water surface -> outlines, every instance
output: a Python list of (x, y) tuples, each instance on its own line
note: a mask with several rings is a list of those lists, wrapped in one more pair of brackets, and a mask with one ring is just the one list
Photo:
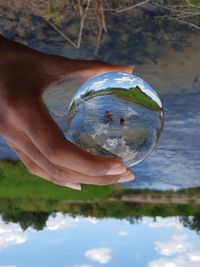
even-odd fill
[[(42, 267), (46, 266), (53, 267), (57, 266), (60, 267), (89, 267), (108, 266), (112, 267), (133, 266), (149, 267), (184, 266), (198, 267), (200, 263), (200, 247), (199, 236), (191, 230), (185, 227), (178, 217), (160, 218), (142, 217), (138, 221), (111, 219), (97, 219), (93, 217), (83, 217), (81, 216), (73, 217), (68, 214), (56, 213), (48, 218), (46, 225), (42, 231), (37, 231), (30, 227), (24, 231), (18, 223), (11, 223), (5, 224), (0, 218), (0, 262), (1, 266), (17, 266)], [(145, 235), (145, 240), (140, 237)]]

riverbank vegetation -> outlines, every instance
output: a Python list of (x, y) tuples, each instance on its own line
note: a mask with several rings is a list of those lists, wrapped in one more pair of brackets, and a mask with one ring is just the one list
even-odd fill
[(120, 185), (99, 187), (95, 186), (83, 186), (82, 192), (55, 185), (35, 176), (31, 175), (26, 169), (21, 162), (9, 161), (0, 161), (0, 215), (5, 222), (12, 222), (19, 223), (24, 230), (30, 226), (38, 230), (44, 229), (49, 216), (57, 212), (61, 212), (69, 214), (73, 216), (80, 216), (102, 218), (107, 218), (126, 219), (131, 223), (136, 223), (145, 216), (155, 218), (159, 216), (164, 217), (178, 216), (185, 226), (200, 232), (200, 189), (198, 188), (181, 190), (176, 192), (174, 191), (163, 191), (144, 189), (132, 189), (124, 188)]

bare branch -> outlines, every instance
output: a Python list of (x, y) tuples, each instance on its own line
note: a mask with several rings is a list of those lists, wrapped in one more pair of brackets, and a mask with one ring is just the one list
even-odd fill
[(102, 34), (103, 28), (99, 28), (99, 31), (97, 39), (96, 47), (95, 51), (95, 55), (97, 55), (100, 47), (101, 36)]
[(156, 6), (167, 10), (177, 13), (188, 14), (188, 15), (192, 14), (191, 15), (195, 14), (199, 15), (199, 11), (191, 11), (185, 10), (175, 9), (161, 5), (160, 5), (155, 2), (151, 2)]
[(174, 20), (178, 22), (178, 23), (185, 24), (198, 30), (200, 30), (200, 27), (197, 25), (193, 23), (189, 22), (185, 20), (183, 20), (176, 18), (169, 18), (170, 20)]
[(68, 42), (75, 48), (78, 46), (70, 39), (70, 38), (65, 35), (67, 34), (65, 34), (55, 25), (51, 22), (42, 17), (43, 19), (44, 20), (57, 32)]
[(143, 5), (147, 4), (147, 3), (151, 1), (149, 0), (145, 0), (145, 1), (135, 4), (125, 8), (117, 10), (116, 11), (117, 14), (120, 13), (130, 10)]
[(106, 26), (105, 18), (104, 9), (104, 0), (96, 0), (96, 13), (99, 26), (101, 28), (106, 32), (107, 31)]
[(193, 17), (198, 16), (200, 15), (200, 13), (198, 14), (193, 14), (191, 15), (192, 14), (188, 15), (181, 14), (181, 16), (179, 13), (178, 18), (189, 18)]
[(87, 4), (85, 8), (85, 10), (83, 10), (83, 8), (80, 2), (80, 0), (78, 0), (79, 7), (80, 17), (81, 15), (80, 28), (78, 38), (77, 44), (77, 48), (81, 48), (80, 47), (82, 36), (82, 34), (84, 26), (85, 20), (87, 15), (88, 9), (90, 5), (91, 0), (87, 0)]
[(188, 5), (192, 7), (199, 8), (200, 8), (200, 6), (195, 5), (190, 2), (190, 0), (185, 0)]

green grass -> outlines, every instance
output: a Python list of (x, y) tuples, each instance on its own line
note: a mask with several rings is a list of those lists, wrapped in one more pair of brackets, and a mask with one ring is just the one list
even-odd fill
[(104, 199), (112, 194), (114, 190), (119, 190), (119, 186), (114, 187), (112, 186), (96, 187), (98, 186), (82, 186), (82, 190), (78, 191), (65, 187), (59, 186), (35, 176), (31, 175), (26, 169), (21, 162), (4, 161), (0, 161), (0, 199), (4, 198), (9, 199), (27, 198), (40, 199), (65, 200), (77, 200), (89, 200)]
[(152, 110), (159, 112), (161, 111), (161, 109), (159, 105), (149, 97), (142, 93), (138, 87), (134, 88), (132, 88), (128, 90), (121, 90), (119, 89), (114, 91), (114, 94), (115, 96), (125, 100), (130, 101), (143, 106)]
[[(193, 228), (199, 231), (200, 227), (200, 206), (191, 201), (193, 197), (200, 197), (200, 188), (193, 189), (181, 190), (177, 192), (170, 191), (164, 192), (156, 190), (150, 190), (124, 189), (120, 186), (107, 186), (103, 187), (91, 186), (83, 186), (82, 192), (55, 185), (40, 178), (30, 174), (20, 162), (4, 161), (0, 161), (0, 213), (4, 221), (9, 222), (19, 222), (24, 229), (31, 226), (39, 230), (44, 228), (49, 215), (53, 212), (59, 212), (69, 213), (73, 215), (92, 216), (99, 218), (116, 218), (120, 219), (125, 218), (133, 222), (144, 216), (149, 216), (153, 217), (160, 216), (164, 217), (173, 216), (181, 216), (185, 220), (189, 227)], [(137, 203), (130, 201), (125, 202), (120, 199), (125, 195), (128, 196), (140, 195), (144, 201), (146, 197), (156, 198), (157, 200), (165, 196), (167, 200), (166, 204), (158, 203)], [(187, 204), (182, 205), (170, 202), (171, 197), (179, 198), (183, 197), (190, 198)], [(195, 225), (191, 225), (190, 221), (188, 220), (189, 216), (194, 216)]]
[(134, 88), (125, 89), (121, 88), (108, 88), (96, 91), (92, 90), (89, 91), (85, 94), (83, 99), (79, 99), (73, 102), (70, 109), (74, 109), (76, 106), (80, 104), (82, 100), (87, 101), (92, 98), (101, 96), (112, 95), (118, 98), (126, 100), (130, 102), (132, 102), (145, 107), (152, 110), (157, 111), (155, 112), (160, 112), (162, 109), (154, 100), (147, 95), (143, 93), (141, 89), (137, 86)]
[[(184, 211), (191, 214), (192, 213), (199, 209), (199, 205), (193, 203), (193, 198), (196, 197), (200, 198), (200, 188), (193, 189), (181, 190), (177, 192), (169, 191), (164, 192), (156, 190), (150, 190), (146, 189), (142, 190), (136, 189), (124, 189), (119, 185), (99, 187), (97, 186), (82, 186), (82, 191), (78, 191), (53, 184), (30, 174), (26, 169), (21, 162), (5, 161), (0, 161), (0, 210), (5, 210), (18, 209), (26, 211), (43, 211), (47, 212), (58, 211), (70, 211), (88, 215), (91, 213), (96, 216), (102, 216), (106, 214), (110, 216), (126, 216), (135, 214), (136, 215), (149, 215), (157, 210), (159, 214), (172, 214), (173, 215), (178, 213), (177, 207), (181, 205), (167, 203), (163, 204), (157, 203), (144, 203), (122, 202), (121, 199), (124, 196), (129, 196), (140, 195), (144, 201), (147, 196), (158, 200), (164, 196), (167, 200), (174, 197), (177, 198), (185, 197), (189, 199), (185, 207)], [(139, 211), (137, 207), (140, 207)]]
[(116, 185), (108, 186), (96, 186), (82, 185), (82, 190), (78, 191), (65, 187), (56, 185), (52, 183), (31, 174), (27, 170), (23, 164), (19, 161), (11, 161), (5, 160), (0, 162), (0, 199), (38, 199), (58, 201), (100, 201), (98, 200), (105, 201), (109, 198), (114, 198), (119, 201), (124, 195), (128, 196), (135, 195), (140, 195), (145, 198), (146, 196), (150, 196), (153, 198), (158, 198), (164, 196), (168, 198), (185, 196), (191, 198), (196, 197), (200, 197), (200, 188), (187, 189), (179, 190), (178, 192), (170, 191), (164, 191), (144, 189), (133, 189), (123, 188), (120, 184)]

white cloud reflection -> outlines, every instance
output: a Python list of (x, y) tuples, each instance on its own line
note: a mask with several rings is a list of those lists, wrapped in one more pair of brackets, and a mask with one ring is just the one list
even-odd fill
[(99, 220), (97, 218), (93, 217), (86, 217), (86, 220), (92, 223), (92, 224), (96, 224)]
[(148, 218), (143, 219), (142, 222), (143, 224), (147, 224), (149, 227), (154, 228), (159, 228), (161, 227), (168, 228), (172, 227), (178, 230), (180, 230), (184, 227), (183, 226), (180, 221), (178, 217), (173, 217), (163, 218), (158, 216), (158, 217), (155, 218), (155, 220), (151, 219), (146, 219)]
[(148, 90), (147, 86), (144, 86), (144, 83), (140, 83), (139, 86), (141, 90), (142, 91), (146, 94), (153, 100), (161, 107), (162, 107), (162, 104), (159, 98), (156, 93), (155, 93), (149, 89)]
[(188, 258), (188, 255), (183, 255), (173, 259), (164, 259), (162, 258), (154, 261), (149, 264), (149, 267), (199, 267), (200, 265), (200, 261), (193, 260), (192, 258)]
[(155, 250), (160, 254), (164, 256), (170, 256), (176, 254), (182, 253), (186, 253), (188, 251), (192, 251), (192, 245), (189, 241), (187, 236), (185, 235), (173, 235), (171, 240), (167, 242), (156, 242), (155, 245)]
[(102, 89), (102, 86), (110, 79), (107, 78), (99, 81), (94, 82), (91, 86), (90, 89), (95, 90)]
[(137, 79), (129, 76), (124, 76), (122, 77), (113, 79), (118, 83), (131, 82), (137, 81)]
[(90, 223), (95, 224), (99, 221), (98, 220), (97, 218), (88, 216), (89, 217), (83, 217), (79, 216), (73, 217), (67, 214), (64, 214), (60, 212), (58, 212), (54, 215), (49, 216), (49, 217), (46, 223), (46, 228), (49, 230), (59, 230), (72, 227), (76, 227), (78, 223), (84, 220), (88, 221)]
[(149, 263), (148, 267), (189, 267), (187, 266), (194, 267), (199, 267), (200, 265), (200, 251), (195, 249), (192, 243), (189, 239), (187, 235), (173, 235), (171, 239), (171, 240), (164, 242), (156, 242), (155, 245), (155, 249), (162, 257)]
[[(132, 77), (128, 75), (129, 76), (124, 76), (117, 78), (114, 79), (115, 82), (120, 84), (129, 82), (131, 84), (128, 86), (134, 86), (138, 85), (140, 87), (141, 91), (148, 95), (151, 99), (155, 101), (161, 108), (162, 106), (162, 104), (158, 96), (147, 83), (142, 80), (141, 78), (132, 76)], [(135, 84), (132, 84), (133, 83)]]
[(80, 218), (78, 217), (74, 218), (68, 215), (65, 215), (60, 212), (59, 212), (54, 215), (56, 216), (50, 216), (48, 219), (46, 224), (47, 228), (47, 229), (52, 230), (65, 229), (63, 228), (75, 227), (80, 220)]
[(3, 249), (8, 247), (12, 245), (20, 244), (26, 242), (27, 238), (27, 235), (17, 223), (7, 223), (7, 224), (0, 219), (0, 249)]
[(123, 237), (128, 236), (128, 232), (123, 230), (122, 230), (118, 232), (118, 236), (119, 236)]
[(85, 257), (86, 257), (93, 261), (97, 262), (101, 264), (107, 264), (112, 258), (112, 252), (111, 248), (103, 247), (101, 248), (96, 248), (89, 250), (88, 249), (85, 253)]

